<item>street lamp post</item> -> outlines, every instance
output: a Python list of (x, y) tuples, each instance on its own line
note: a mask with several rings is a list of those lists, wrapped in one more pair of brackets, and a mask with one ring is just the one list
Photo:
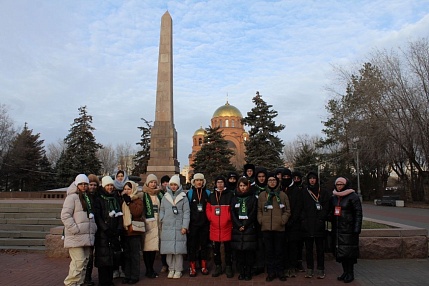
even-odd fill
[(359, 157), (359, 151), (358, 146), (359, 138), (356, 138), (352, 140), (355, 144), (356, 156), (356, 160), (357, 178), (357, 192), (360, 199), (362, 202), (362, 198), (360, 186), (360, 174)]

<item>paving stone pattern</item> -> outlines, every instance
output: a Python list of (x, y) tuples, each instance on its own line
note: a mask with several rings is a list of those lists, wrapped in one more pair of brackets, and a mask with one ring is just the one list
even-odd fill
[[(64, 258), (48, 258), (42, 253), (10, 252), (2, 251), (0, 255), (0, 264), (2, 269), (0, 277), (0, 285), (39, 286), (56, 286), (63, 285), (63, 281), (67, 274), (70, 259)], [(355, 268), (355, 281), (347, 285), (428, 285), (429, 277), (429, 259), (414, 259), (404, 260), (359, 260)], [(144, 264), (142, 263), (141, 279), (136, 285), (189, 285), (206, 285), (210, 286), (229, 285), (247, 285), (252, 286), (265, 285), (344, 285), (344, 283), (336, 280), (336, 276), (341, 273), (341, 265), (330, 259), (326, 263), (326, 278), (322, 280), (314, 278), (304, 278), (304, 273), (299, 273), (297, 278), (289, 278), (285, 283), (276, 279), (272, 282), (265, 282), (265, 275), (258, 275), (250, 281), (238, 281), (237, 274), (232, 278), (228, 279), (225, 275), (215, 278), (199, 274), (196, 278), (190, 278), (186, 271), (181, 279), (167, 279), (166, 273), (160, 274), (160, 278), (152, 279), (144, 278)], [(97, 283), (97, 269), (94, 267), (93, 280)], [(122, 285), (120, 277), (114, 281), (116, 286)], [(157, 270), (161, 268), (159, 256), (156, 261)]]

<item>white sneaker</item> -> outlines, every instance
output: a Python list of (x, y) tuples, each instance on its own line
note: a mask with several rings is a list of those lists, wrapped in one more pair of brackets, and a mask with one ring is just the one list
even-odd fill
[(170, 279), (174, 277), (172, 276), (175, 276), (175, 271), (174, 270), (170, 270), (167, 277), (168, 278)]
[(182, 277), (182, 272), (180, 271), (176, 271), (174, 274), (173, 278), (176, 279), (178, 279)]
[(121, 277), (120, 276), (119, 270), (114, 270), (113, 273), (113, 279)]
[(126, 276), (121, 267), (119, 267), (119, 277), (123, 278), (127, 277)]

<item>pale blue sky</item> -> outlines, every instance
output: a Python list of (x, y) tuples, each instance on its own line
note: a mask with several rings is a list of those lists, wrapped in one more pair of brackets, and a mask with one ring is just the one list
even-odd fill
[(107, 1), (65, 0), (61, 1), (15, 0), (0, 0), (0, 104), (6, 104), (10, 109), (10, 115), (18, 126), (23, 126), (25, 121), (47, 144), (66, 137), (74, 118), (78, 116), (78, 107), (86, 104), (92, 117), (97, 141), (103, 144), (137, 143), (141, 135), (137, 127), (144, 123), (139, 118), (154, 119), (159, 36), (161, 16), (168, 10), (173, 19), (174, 99), (175, 126), (178, 133), (178, 155), (181, 166), (187, 165), (194, 131), (201, 126), (207, 127), (214, 111), (228, 100), (245, 115), (254, 106), (251, 100), (257, 90), (261, 93), (265, 101), (278, 111), (277, 123), (286, 124), (286, 129), (279, 135), (286, 143), (303, 134), (321, 135), (322, 121), (326, 119), (325, 105), (330, 96), (324, 87), (335, 83), (332, 66), (354, 66), (364, 62), (375, 49), (396, 49), (410, 41), (429, 36), (429, 1), (407, 0), (363, 1), (224, 1)]

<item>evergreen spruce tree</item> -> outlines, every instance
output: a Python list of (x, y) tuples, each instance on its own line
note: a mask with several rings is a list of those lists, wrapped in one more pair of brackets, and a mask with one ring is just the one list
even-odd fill
[(275, 134), (280, 132), (286, 127), (282, 124), (276, 125), (274, 118), (278, 116), (278, 112), (272, 109), (272, 105), (268, 105), (262, 98), (258, 91), (252, 100), (256, 106), (249, 112), (248, 112), (246, 117), (241, 120), (241, 123), (250, 127), (249, 134), (249, 139), (245, 143), (246, 150), (245, 153), (245, 161), (256, 166), (264, 166), (269, 170), (273, 170), (284, 165), (282, 157), (282, 152), (284, 145), (281, 139)]
[(42, 158), (41, 162), (40, 163), (40, 177), (41, 181), (39, 186), (41, 191), (42, 190), (48, 190), (53, 189), (58, 187), (57, 184), (54, 171), (46, 155), (46, 153)]
[(44, 140), (40, 140), (40, 134), (32, 134), (33, 130), (28, 129), (27, 124), (25, 124), (23, 131), (17, 135), (17, 136), (13, 141), (10, 149), (4, 161), (4, 169), (3, 175), (7, 177), (5, 189), (7, 190), (20, 191), (40, 191), (40, 184), (43, 178), (40, 176), (43, 158), (45, 155), (45, 151), (43, 146)]
[(231, 171), (236, 171), (230, 160), (234, 153), (235, 152), (228, 148), (228, 141), (224, 139), (219, 127), (212, 128), (211, 126), (205, 129), (207, 133), (204, 138), (204, 142), (201, 148), (201, 150), (196, 153), (194, 163), (190, 166), (194, 169), (194, 173), (200, 173), (204, 174), (207, 181), (207, 185), (212, 189), (214, 179), (219, 175), (225, 175)]
[(142, 133), (140, 142), (139, 142), (135, 144), (141, 146), (141, 150), (137, 152), (134, 158), (135, 166), (132, 172), (132, 175), (137, 176), (138, 176), (147, 172), (148, 161), (149, 161), (150, 157), (150, 153), (151, 131), (151, 127), (152, 129), (151, 121), (147, 121), (146, 119), (142, 118), (141, 118), (144, 122), (146, 126), (137, 127)]
[(86, 106), (84, 106), (79, 108), (79, 117), (75, 119), (69, 132), (69, 133), (64, 140), (65, 145), (65, 149), (62, 153), (57, 163), (57, 170), (58, 182), (65, 186), (73, 182), (76, 175), (81, 173), (88, 174), (92, 173), (95, 174), (100, 174), (101, 163), (97, 157), (97, 151), (102, 148), (101, 144), (97, 143), (93, 133), (95, 129), (92, 125), (92, 116), (87, 114)]

